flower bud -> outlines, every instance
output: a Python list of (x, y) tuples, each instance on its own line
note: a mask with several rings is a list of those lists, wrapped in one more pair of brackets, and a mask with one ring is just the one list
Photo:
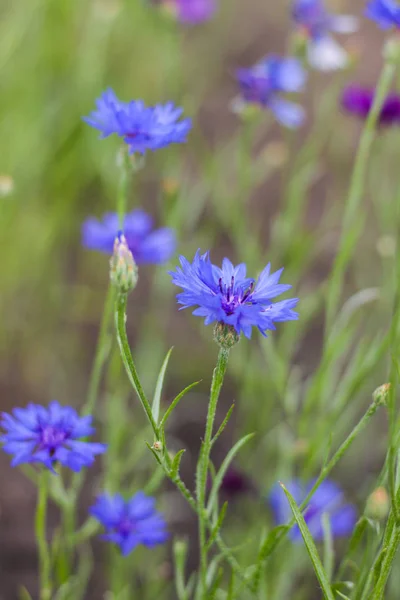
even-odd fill
[(161, 451), (163, 446), (162, 445), (161, 441), (157, 441), (159, 440), (155, 441), (153, 445), (153, 449), (158, 452), (160, 452)]
[(368, 498), (365, 511), (366, 516), (376, 520), (381, 520), (385, 519), (388, 514), (390, 507), (390, 501), (388, 493), (384, 487), (377, 487), (371, 494)]
[(373, 398), (374, 402), (378, 405), (387, 405), (388, 398), (390, 391), (391, 387), (391, 383), (385, 383), (377, 388), (374, 392), (373, 394)]
[(138, 270), (132, 254), (127, 244), (126, 239), (123, 233), (119, 233), (115, 240), (113, 255), (110, 261), (110, 279), (113, 285), (117, 288), (119, 292), (126, 294), (135, 288), (138, 278)]
[(240, 337), (233, 326), (226, 324), (222, 322), (218, 322), (214, 328), (214, 339), (221, 348), (228, 349), (232, 348), (235, 344), (239, 342)]

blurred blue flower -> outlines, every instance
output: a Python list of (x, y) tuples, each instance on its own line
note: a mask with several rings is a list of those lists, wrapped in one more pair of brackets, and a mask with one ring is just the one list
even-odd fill
[(0, 425), (6, 432), (0, 436), (0, 441), (4, 444), (3, 449), (6, 453), (14, 455), (11, 465), (16, 466), (22, 463), (42, 463), (49, 469), (54, 472), (54, 464), (59, 463), (78, 473), (82, 468), (93, 465), (95, 455), (105, 452), (106, 445), (98, 443), (92, 443), (78, 440), (88, 437), (94, 433), (91, 416), (80, 417), (72, 407), (63, 407), (56, 400), (49, 404), (48, 408), (34, 404), (28, 404), (26, 408), (15, 408), (12, 415), (2, 412)]
[(172, 102), (154, 107), (146, 107), (143, 101), (120, 102), (112, 89), (108, 89), (96, 101), (97, 109), (88, 116), (82, 119), (91, 126), (101, 131), (101, 139), (115, 133), (124, 139), (127, 144), (131, 154), (135, 152), (143, 154), (148, 150), (155, 150), (172, 144), (185, 142), (188, 133), (191, 127), (191, 119), (178, 120), (182, 113), (182, 108), (176, 108)]
[(379, 27), (386, 29), (393, 27), (400, 28), (400, 7), (395, 0), (371, 0), (368, 4), (364, 15), (376, 22)]
[[(343, 92), (341, 100), (343, 108), (350, 113), (356, 115), (362, 119), (366, 119), (372, 107), (375, 91), (373, 88), (367, 88), (354, 84), (346, 87)], [(379, 125), (400, 125), (400, 94), (393, 92), (386, 97), (381, 108), (378, 120)]]
[(264, 59), (253, 67), (248, 69), (242, 68), (237, 70), (236, 75), (241, 91), (241, 95), (239, 99), (234, 100), (233, 106), (234, 110), (239, 111), (248, 103), (255, 104), (268, 108), (272, 111), (279, 122), (290, 128), (298, 127), (304, 121), (304, 111), (302, 107), (281, 97), (279, 93), (299, 92), (303, 90), (306, 79), (306, 73), (299, 61), (294, 58), (283, 58), (273, 55)]
[(100, 522), (106, 528), (106, 532), (101, 538), (114, 543), (119, 546), (123, 555), (127, 555), (140, 544), (150, 548), (167, 541), (168, 535), (164, 518), (155, 508), (155, 499), (147, 496), (140, 490), (129, 500), (124, 500), (120, 494), (111, 495), (102, 493), (90, 510), (90, 514)]
[[(122, 229), (129, 248), (137, 264), (148, 263), (160, 264), (168, 261), (175, 252), (176, 244), (176, 239), (173, 229), (167, 228), (153, 229), (153, 218), (141, 209), (136, 209), (125, 216)], [(108, 254), (112, 254), (115, 240), (120, 230), (118, 215), (114, 213), (105, 213), (100, 221), (92, 217), (85, 220), (82, 227), (82, 242), (85, 247), (103, 252)]]
[(330, 33), (351, 33), (357, 30), (358, 26), (358, 21), (356, 17), (345, 15), (332, 15), (328, 13), (324, 5), (323, 0), (294, 0), (292, 7), (292, 16), (298, 28), (300, 35), (304, 35), (308, 41), (307, 45), (308, 59), (311, 65), (315, 68), (322, 70), (334, 70), (344, 68), (348, 62), (348, 58), (347, 54), (340, 45), (339, 46)]
[[(342, 490), (337, 484), (330, 480), (325, 480), (317, 489), (303, 513), (304, 518), (312, 536), (317, 542), (324, 538), (322, 519), (323, 514), (327, 514), (329, 518), (331, 531), (334, 537), (345, 537), (351, 534), (357, 520), (357, 513), (355, 507), (350, 504), (346, 504)], [(269, 502), (277, 525), (287, 524), (292, 518), (292, 513), (287, 499), (281, 487), (277, 484), (272, 490), (269, 497)], [(292, 480), (286, 487), (299, 506), (301, 504), (313, 486), (316, 481), (311, 481), (308, 485), (304, 485), (298, 480)], [(302, 537), (299, 529), (296, 524), (290, 531), (290, 538), (296, 542), (301, 541)]]
[(264, 336), (266, 330), (275, 330), (274, 322), (279, 322), (298, 319), (298, 314), (292, 310), (298, 304), (298, 299), (290, 299), (272, 303), (271, 300), (292, 287), (278, 283), (283, 269), (271, 274), (269, 264), (264, 269), (257, 280), (246, 277), (246, 267), (244, 263), (235, 267), (226, 257), (223, 261), (221, 269), (211, 263), (208, 252), (202, 255), (198, 250), (191, 264), (184, 256), (180, 257), (181, 268), (177, 267), (176, 271), (170, 273), (174, 284), (182, 288), (183, 292), (177, 295), (178, 302), (185, 308), (192, 306), (198, 306), (193, 312), (194, 315), (205, 317), (206, 326), (215, 321), (224, 323), (233, 326), (239, 335), (242, 331), (246, 337), (250, 338), (253, 326), (257, 327)]
[(209, 20), (213, 17), (216, 10), (217, 4), (217, 0), (163, 0), (162, 4), (173, 13), (177, 20), (184, 24), (193, 25)]

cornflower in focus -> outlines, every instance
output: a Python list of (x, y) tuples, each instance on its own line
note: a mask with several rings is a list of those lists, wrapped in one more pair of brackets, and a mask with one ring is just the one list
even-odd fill
[(63, 407), (56, 400), (49, 404), (48, 408), (34, 404), (28, 404), (26, 408), (15, 408), (12, 415), (3, 412), (0, 424), (5, 431), (0, 437), (0, 441), (4, 444), (3, 449), (6, 453), (14, 455), (11, 465), (16, 466), (22, 463), (42, 463), (54, 473), (54, 465), (59, 463), (78, 473), (84, 467), (91, 466), (96, 455), (105, 452), (106, 445), (98, 443), (92, 443), (80, 440), (93, 434), (95, 430), (92, 426), (92, 416), (80, 417), (72, 407)]
[(400, 6), (393, 0), (371, 0), (368, 4), (364, 15), (374, 21), (377, 25), (383, 29), (389, 29), (393, 27), (400, 28)]
[(312, 67), (322, 70), (334, 70), (344, 68), (348, 62), (348, 58), (347, 54), (331, 35), (333, 33), (351, 33), (357, 30), (358, 26), (358, 21), (355, 17), (348, 15), (332, 15), (328, 13), (322, 0), (294, 0), (292, 7), (292, 15), (297, 27), (297, 34), (300, 40), (306, 41), (308, 61)]
[(188, 133), (191, 127), (191, 119), (178, 120), (183, 112), (181, 108), (176, 108), (172, 102), (163, 105), (159, 104), (153, 107), (146, 107), (142, 100), (123, 102), (119, 100), (112, 89), (108, 89), (96, 101), (97, 110), (93, 111), (88, 117), (82, 119), (91, 126), (101, 131), (101, 139), (113, 134), (120, 136), (128, 146), (130, 154), (137, 152), (143, 154), (148, 150), (155, 150), (172, 144), (185, 142)]
[(164, 518), (155, 508), (155, 499), (147, 496), (140, 490), (129, 500), (124, 500), (120, 494), (111, 495), (102, 493), (90, 510), (90, 514), (100, 522), (106, 528), (106, 533), (101, 536), (104, 540), (117, 544), (121, 548), (121, 553), (125, 556), (140, 544), (150, 548), (167, 541), (168, 535)]
[(201, 23), (210, 20), (214, 15), (217, 7), (216, 0), (162, 0), (162, 6), (180, 22), (184, 24), (193, 25)]
[[(164, 263), (169, 260), (176, 250), (176, 238), (173, 230), (167, 227), (155, 229), (152, 217), (140, 209), (136, 209), (124, 216), (122, 229), (127, 245), (137, 264), (149, 263), (158, 264)], [(86, 248), (110, 254), (113, 250), (115, 240), (120, 230), (118, 213), (105, 213), (100, 221), (92, 216), (85, 220), (82, 227), (82, 243)]]
[[(323, 514), (328, 515), (332, 537), (338, 537), (350, 536), (357, 520), (357, 514), (354, 506), (345, 502), (343, 492), (337, 484), (329, 480), (325, 480), (317, 489), (303, 512), (304, 518), (312, 536), (317, 541), (323, 540), (324, 535), (322, 519)], [(292, 518), (292, 513), (287, 499), (281, 487), (277, 484), (269, 495), (269, 502), (277, 525), (287, 524)], [(286, 487), (299, 506), (315, 484), (315, 480), (304, 486), (299, 480), (292, 480)], [(290, 531), (290, 538), (296, 542), (303, 540), (299, 529), (296, 524)]]
[(292, 128), (300, 126), (304, 119), (304, 111), (302, 107), (281, 97), (280, 93), (301, 92), (304, 88), (306, 77), (306, 73), (299, 61), (294, 58), (283, 58), (273, 55), (264, 59), (253, 67), (248, 69), (242, 67), (235, 72), (240, 88), (241, 95), (233, 101), (233, 110), (240, 113), (247, 104), (255, 104), (271, 110), (278, 121), (285, 126)]
[(235, 267), (226, 257), (222, 263), (222, 268), (212, 264), (208, 252), (202, 255), (198, 250), (191, 264), (184, 256), (180, 257), (181, 268), (177, 267), (176, 271), (170, 273), (174, 284), (182, 288), (184, 292), (177, 294), (177, 300), (185, 308), (192, 306), (197, 306), (193, 312), (194, 315), (205, 317), (205, 325), (216, 321), (233, 327), (237, 334), (243, 332), (246, 337), (250, 338), (253, 326), (257, 327), (264, 336), (267, 330), (275, 330), (274, 322), (279, 322), (298, 319), (298, 314), (292, 310), (298, 304), (298, 299), (290, 299), (272, 303), (272, 299), (291, 288), (291, 286), (278, 283), (283, 269), (270, 274), (270, 263), (265, 267), (257, 280), (246, 277), (246, 265), (242, 263)]
[[(346, 111), (359, 117), (363, 120), (367, 118), (372, 107), (375, 93), (374, 89), (362, 87), (357, 85), (348, 85), (343, 92), (341, 102), (343, 107)], [(392, 125), (400, 123), (400, 95), (393, 92), (386, 97), (380, 110), (378, 121), (379, 125)]]

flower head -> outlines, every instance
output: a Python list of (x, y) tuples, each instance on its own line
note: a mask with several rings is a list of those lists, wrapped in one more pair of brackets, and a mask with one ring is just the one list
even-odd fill
[(129, 500), (124, 500), (120, 494), (111, 495), (101, 494), (90, 510), (90, 514), (94, 517), (105, 527), (106, 531), (102, 538), (107, 541), (113, 542), (119, 546), (123, 555), (127, 555), (136, 547), (141, 544), (149, 548), (165, 542), (169, 536), (166, 527), (166, 523), (162, 515), (155, 510), (155, 498), (146, 496), (143, 491), (139, 491)]
[[(166, 228), (154, 229), (153, 218), (142, 210), (136, 209), (125, 216), (122, 229), (129, 248), (137, 264), (149, 263), (160, 264), (168, 261), (175, 252), (176, 244), (176, 238), (172, 229)], [(92, 216), (86, 220), (82, 227), (82, 243), (86, 248), (112, 254), (115, 239), (120, 231), (118, 215), (114, 213), (105, 213), (100, 221)]]
[(347, 15), (331, 15), (326, 9), (322, 0), (294, 0), (292, 7), (292, 16), (300, 34), (304, 35), (307, 41), (307, 51), (310, 64), (315, 68), (322, 70), (334, 70), (344, 68), (348, 62), (348, 58), (346, 53), (336, 42), (331, 34), (334, 33), (352, 33), (357, 29), (358, 23), (355, 17)]
[(250, 338), (253, 326), (257, 327), (264, 336), (266, 331), (275, 329), (274, 322), (278, 322), (297, 319), (299, 315), (292, 310), (296, 305), (299, 299), (290, 299), (272, 303), (272, 299), (291, 288), (291, 286), (278, 283), (283, 269), (271, 274), (269, 264), (264, 269), (257, 280), (246, 277), (246, 267), (244, 263), (235, 267), (227, 258), (223, 259), (222, 268), (212, 264), (208, 253), (201, 255), (198, 250), (191, 264), (181, 255), (180, 260), (181, 268), (177, 267), (176, 271), (170, 273), (174, 284), (182, 288), (183, 292), (177, 295), (178, 302), (185, 308), (195, 306), (194, 315), (205, 317), (205, 325), (215, 322), (221, 322), (234, 327), (239, 335), (242, 331), (246, 337)]
[(119, 233), (115, 239), (113, 254), (110, 260), (110, 280), (120, 293), (127, 294), (135, 288), (138, 280), (138, 270), (132, 254), (127, 244), (125, 237), (122, 233)]
[(217, 0), (163, 0), (162, 5), (174, 14), (177, 20), (184, 24), (193, 25), (201, 23), (211, 19), (213, 17), (216, 10), (216, 6)]
[[(303, 513), (304, 518), (312, 536), (317, 542), (324, 538), (322, 519), (323, 513), (329, 516), (331, 532), (334, 537), (343, 537), (351, 534), (357, 520), (356, 508), (350, 504), (346, 504), (343, 493), (339, 486), (332, 481), (326, 479), (317, 489)], [(292, 514), (288, 501), (281, 487), (277, 485), (273, 489), (269, 497), (269, 502), (272, 509), (275, 521), (279, 525), (285, 524), (291, 520)], [(286, 487), (295, 500), (297, 504), (301, 504), (313, 486), (315, 480), (304, 486), (299, 480), (292, 480)], [(300, 541), (302, 537), (297, 524), (290, 532), (291, 539), (296, 542)]]
[[(375, 93), (374, 89), (362, 87), (357, 85), (349, 85), (344, 90), (342, 96), (342, 105), (348, 112), (361, 118), (366, 119), (372, 107)], [(396, 93), (392, 93), (387, 96), (382, 105), (378, 119), (379, 125), (389, 125), (400, 124), (400, 95)]]
[(103, 453), (106, 449), (106, 445), (98, 443), (92, 443), (81, 440), (94, 433), (91, 416), (80, 417), (72, 407), (63, 407), (56, 401), (52, 401), (47, 408), (40, 405), (30, 404), (25, 408), (14, 408), (13, 415), (2, 413), (0, 425), (6, 432), (0, 436), (0, 441), (4, 444), (3, 449), (6, 453), (14, 455), (12, 467), (23, 463), (41, 463), (54, 472), (54, 465), (59, 463), (78, 473), (81, 469), (92, 465), (95, 455)]
[(364, 15), (376, 22), (378, 26), (384, 29), (389, 29), (393, 27), (400, 28), (400, 5), (394, 0), (371, 0), (368, 4)]
[(157, 105), (153, 107), (146, 107), (142, 100), (123, 102), (119, 100), (112, 89), (107, 89), (96, 102), (97, 109), (88, 116), (82, 119), (91, 126), (101, 131), (101, 138), (107, 137), (111, 134), (115, 134), (122, 138), (127, 145), (131, 154), (136, 152), (143, 154), (148, 150), (155, 150), (172, 144), (185, 142), (188, 133), (191, 127), (191, 119), (178, 120), (182, 113), (182, 108), (176, 108), (172, 102), (162, 105)]
[(241, 110), (242, 104), (250, 103), (269, 108), (274, 114), (278, 121), (288, 127), (298, 127), (304, 119), (304, 112), (301, 106), (288, 101), (280, 96), (281, 93), (299, 92), (303, 90), (306, 79), (306, 73), (298, 60), (294, 58), (283, 58), (273, 55), (266, 58), (250, 69), (240, 68), (236, 73), (241, 92), (240, 101), (234, 101), (234, 108)]

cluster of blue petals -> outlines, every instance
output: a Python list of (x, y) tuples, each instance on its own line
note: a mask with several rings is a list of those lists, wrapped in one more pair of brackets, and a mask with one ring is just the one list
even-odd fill
[(371, 0), (368, 4), (366, 10), (365, 15), (374, 21), (383, 29), (388, 29), (393, 27), (398, 28), (400, 27), (400, 5), (394, 0)]
[(281, 97), (281, 93), (299, 92), (303, 90), (306, 80), (306, 73), (300, 62), (294, 58), (282, 58), (275, 55), (270, 55), (250, 69), (242, 68), (237, 70), (236, 75), (240, 88), (242, 100), (246, 103), (251, 103), (266, 107), (272, 111), (279, 122), (288, 127), (297, 127), (304, 121), (304, 112), (302, 107)]
[(90, 510), (90, 514), (100, 522), (107, 531), (102, 538), (119, 546), (122, 554), (126, 556), (140, 544), (150, 548), (163, 543), (167, 540), (168, 536), (165, 519), (155, 508), (155, 500), (139, 491), (130, 500), (126, 500), (119, 494), (112, 495), (106, 494), (100, 495)]
[[(311, 534), (316, 541), (322, 540), (324, 536), (322, 518), (323, 514), (328, 514), (331, 532), (334, 537), (345, 537), (351, 535), (357, 520), (357, 512), (354, 506), (345, 502), (343, 491), (337, 484), (330, 480), (326, 480), (317, 488), (303, 514)], [(287, 499), (281, 487), (277, 484), (270, 493), (269, 502), (277, 525), (287, 524), (292, 518), (292, 513)], [(308, 485), (304, 485), (298, 480), (292, 480), (286, 487), (298, 505), (302, 503), (314, 485), (315, 481), (311, 481)], [(302, 537), (299, 529), (296, 524), (290, 531), (290, 537), (295, 542), (301, 541)]]
[[(162, 264), (169, 260), (176, 250), (176, 237), (173, 230), (166, 227), (154, 230), (153, 218), (141, 209), (136, 209), (125, 216), (122, 228), (128, 246), (137, 264), (149, 263), (156, 264)], [(93, 217), (86, 219), (82, 227), (82, 243), (87, 248), (111, 254), (113, 250), (114, 242), (120, 230), (118, 215), (114, 213), (105, 213), (100, 221)]]
[(147, 107), (142, 100), (123, 102), (119, 100), (112, 89), (108, 89), (96, 101), (97, 109), (88, 116), (82, 119), (91, 126), (101, 131), (101, 138), (107, 137), (112, 134), (116, 134), (124, 140), (128, 147), (131, 154), (136, 152), (142, 154), (149, 150), (156, 150), (172, 144), (185, 142), (191, 126), (191, 119), (178, 120), (184, 110), (175, 107), (172, 101), (163, 105), (159, 104), (153, 107)]
[(3, 450), (7, 453), (13, 455), (12, 466), (16, 466), (22, 463), (41, 463), (54, 472), (54, 465), (58, 463), (78, 473), (82, 468), (91, 466), (96, 455), (103, 453), (106, 449), (106, 445), (98, 443), (92, 443), (81, 440), (94, 433), (91, 416), (80, 417), (72, 407), (61, 406), (56, 400), (49, 404), (48, 408), (34, 404), (28, 404), (26, 408), (15, 408), (12, 415), (2, 412), (0, 425), (5, 432), (0, 437), (0, 442), (4, 443)]
[(217, 0), (163, 0), (163, 3), (166, 7), (171, 9), (176, 16), (177, 20), (186, 25), (195, 25), (207, 21), (213, 17), (217, 7)]
[(275, 330), (274, 323), (298, 319), (298, 314), (292, 309), (298, 304), (298, 299), (290, 299), (272, 303), (271, 300), (291, 288), (291, 286), (278, 283), (283, 269), (270, 274), (270, 264), (266, 266), (257, 280), (247, 277), (245, 264), (234, 266), (226, 257), (223, 261), (221, 268), (212, 264), (209, 257), (209, 253), (201, 254), (198, 250), (191, 264), (183, 255), (180, 259), (181, 267), (177, 267), (176, 271), (170, 273), (174, 284), (182, 288), (183, 292), (177, 295), (178, 302), (185, 308), (195, 306), (194, 315), (205, 317), (205, 325), (216, 321), (225, 323), (234, 327), (238, 334), (242, 333), (250, 339), (253, 326), (258, 328), (264, 336), (267, 330)]
[[(341, 101), (343, 108), (348, 112), (364, 120), (368, 117), (372, 107), (375, 95), (375, 89), (361, 86), (352, 83), (343, 90)], [(381, 126), (400, 125), (400, 96), (397, 92), (392, 92), (385, 98), (380, 110), (377, 123)]]

